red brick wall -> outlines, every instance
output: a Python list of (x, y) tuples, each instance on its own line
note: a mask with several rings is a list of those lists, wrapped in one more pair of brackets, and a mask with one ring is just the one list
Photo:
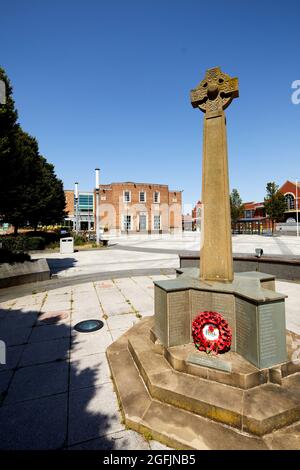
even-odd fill
[[(153, 230), (153, 215), (161, 215), (161, 229), (167, 231), (170, 229), (170, 225), (176, 228), (181, 228), (181, 214), (182, 200), (180, 191), (170, 191), (167, 185), (140, 183), (113, 183), (109, 185), (100, 185), (99, 197), (100, 199), (100, 226), (112, 229), (123, 229), (122, 222), (122, 215), (127, 214), (132, 216), (132, 227), (133, 231), (139, 231), (139, 212), (147, 213), (147, 230)], [(131, 192), (131, 201), (126, 204), (123, 199), (124, 190)], [(146, 202), (139, 202), (139, 194), (142, 190), (146, 193)], [(158, 204), (154, 203), (154, 191), (160, 192), (160, 201)]]
[(69, 216), (70, 215), (74, 215), (74, 191), (72, 190), (65, 190), (66, 205), (66, 209), (65, 209)]

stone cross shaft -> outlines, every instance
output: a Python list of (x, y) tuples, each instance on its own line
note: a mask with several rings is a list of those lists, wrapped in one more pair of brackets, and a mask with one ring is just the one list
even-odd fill
[(194, 108), (198, 108), (205, 113), (204, 122), (203, 146), (202, 183), (202, 215), (200, 261), (200, 278), (204, 280), (229, 282), (233, 280), (232, 244), (231, 235), (231, 219), (229, 187), (226, 127), (226, 121), (224, 111), (234, 98), (238, 97), (238, 79), (229, 77), (217, 67), (207, 70), (205, 77), (196, 88), (191, 91), (191, 103)]

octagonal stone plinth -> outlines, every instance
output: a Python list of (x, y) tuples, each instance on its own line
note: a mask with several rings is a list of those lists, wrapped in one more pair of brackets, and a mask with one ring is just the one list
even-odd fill
[(239, 354), (257, 367), (261, 369), (285, 362), (287, 358), (286, 351), (285, 328), (285, 295), (275, 292), (274, 287), (275, 277), (257, 272), (241, 273), (236, 273), (233, 282), (228, 283), (201, 281), (199, 277), (199, 271), (193, 268), (180, 270), (180, 276), (173, 280), (155, 282), (155, 323), (154, 330), (161, 343), (166, 347), (188, 344), (192, 342), (192, 322), (199, 312), (206, 311), (217, 311), (226, 319), (232, 331), (232, 341), (231, 350)]

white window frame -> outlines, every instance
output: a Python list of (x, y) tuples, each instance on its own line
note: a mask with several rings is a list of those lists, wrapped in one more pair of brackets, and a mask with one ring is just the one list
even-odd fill
[[(126, 203), (130, 203), (131, 201), (131, 191), (129, 190), (124, 190), (123, 193), (123, 202)], [(125, 197), (125, 193), (128, 193), (129, 195), (129, 200), (126, 200)]]
[[(285, 199), (287, 207), (286, 211), (296, 211), (296, 198), (294, 194), (290, 192), (288, 192), (284, 194)], [(287, 202), (288, 198), (288, 196), (292, 197), (293, 199), (293, 203), (294, 207), (292, 208), (291, 208), (289, 203)]]
[[(153, 230), (161, 230), (161, 214), (154, 214), (153, 217), (153, 222), (152, 227), (153, 225)], [(159, 217), (159, 228), (156, 228), (155, 225), (155, 218), (158, 217)]]
[[(153, 202), (156, 203), (160, 203), (160, 192), (158, 191), (154, 191), (153, 194)], [(155, 198), (155, 194), (159, 195), (158, 196), (158, 200), (156, 202)]]
[[(141, 203), (145, 203), (146, 201), (146, 191), (139, 191), (139, 202)], [(144, 195), (144, 201), (141, 201), (141, 193), (145, 194)]]
[[(132, 229), (132, 215), (130, 214), (123, 214), (123, 231), (131, 231)], [(125, 227), (125, 218), (128, 219), (126, 218), (130, 217), (130, 228), (127, 228), (127, 222)]]
[(148, 214), (146, 213), (139, 213), (138, 228), (140, 231), (140, 218), (141, 216), (145, 216), (146, 218), (146, 226), (145, 231), (149, 230), (148, 229)]

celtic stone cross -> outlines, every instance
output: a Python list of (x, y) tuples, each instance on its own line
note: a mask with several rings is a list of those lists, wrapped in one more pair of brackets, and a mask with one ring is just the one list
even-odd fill
[(233, 279), (232, 243), (231, 236), (231, 217), (229, 193), (228, 163), (227, 150), (226, 123), (224, 111), (234, 98), (238, 97), (238, 79), (229, 77), (217, 67), (207, 70), (205, 77), (196, 88), (191, 91), (191, 103), (194, 108), (198, 108), (205, 113), (204, 120), (202, 177), (202, 215), (200, 261), (200, 276), (201, 280), (231, 282)]

